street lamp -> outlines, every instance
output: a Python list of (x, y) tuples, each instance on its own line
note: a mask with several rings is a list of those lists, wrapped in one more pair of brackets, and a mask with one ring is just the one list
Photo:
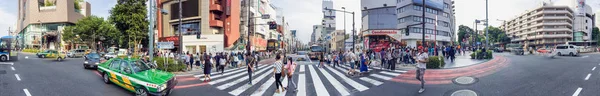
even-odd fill
[(340, 10), (334, 9), (324, 8), (324, 10), (334, 11), (341, 12), (348, 14), (352, 14), (352, 23), (353, 21), (352, 25), (353, 29), (352, 30), (352, 41), (353, 43), (352, 48), (353, 50), (357, 49), (355, 47), (356, 43), (355, 40), (356, 42), (355, 34), (356, 30), (355, 29), (355, 18), (354, 20), (355, 16), (355, 12), (352, 12), (346, 11), (345, 12), (345, 7), (343, 7), (344, 10)]

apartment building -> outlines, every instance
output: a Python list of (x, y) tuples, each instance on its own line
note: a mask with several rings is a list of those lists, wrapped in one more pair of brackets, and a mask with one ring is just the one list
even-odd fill
[(197, 53), (212, 52), (210, 53), (221, 52), (228, 50), (236, 49), (235, 44), (240, 38), (240, 0), (181, 0), (182, 2), (181, 6), (183, 10), (181, 10), (182, 16), (181, 32), (182, 36), (182, 42), (179, 42), (179, 7), (178, 0), (161, 0), (159, 6), (161, 8), (169, 11), (169, 14), (161, 14), (158, 19), (159, 32), (159, 41), (163, 42), (168, 41), (173, 41), (176, 48), (171, 51), (176, 51), (179, 47), (183, 47), (183, 52)]
[[(64, 27), (73, 25), (80, 19), (90, 15), (91, 5), (87, 2), (76, 2), (76, 0), (19, 0), (18, 7), (18, 13), (17, 28), (19, 40), (17, 40), (19, 47), (39, 49), (58, 49), (58, 44), (62, 44), (62, 48), (68, 50), (72, 48), (79, 48), (78, 44), (74, 44), (69, 42), (65, 42), (60, 38), (59, 38)], [(80, 45), (87, 48), (84, 43)]]
[(506, 26), (507, 34), (513, 38), (510, 42), (515, 43), (523, 44), (527, 46), (539, 48), (540, 47), (550, 47), (559, 44), (564, 44), (569, 41), (573, 40), (573, 27), (574, 19), (573, 10), (567, 6), (557, 6), (549, 4), (545, 4), (542, 6), (526, 12), (513, 19), (507, 21), (502, 25)]

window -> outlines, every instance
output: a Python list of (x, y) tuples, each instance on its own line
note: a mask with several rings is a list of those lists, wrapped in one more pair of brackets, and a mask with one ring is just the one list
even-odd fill
[(119, 66), (120, 60), (113, 60), (110, 65), (110, 69), (116, 69), (114, 70), (119, 69)]
[(406, 11), (406, 7), (402, 7), (397, 9), (398, 13), (401, 13)]
[(444, 17), (448, 17), (449, 16), (448, 13), (443, 12), (442, 15)]
[[(196, 34), (201, 32), (200, 29), (200, 27), (199, 22), (195, 22), (191, 23), (185, 23), (181, 25), (183, 26), (181, 26), (184, 30), (182, 31), (183, 35), (196, 35)], [(179, 34), (178, 29), (180, 28), (176, 25), (173, 25), (174, 30), (176, 35)]]
[(424, 9), (420, 6), (415, 5), (414, 4), (413, 9), (418, 11), (422, 11)]
[(409, 17), (402, 17), (404, 18), (400, 18), (398, 21), (399, 23), (403, 23), (407, 21), (405, 20), (411, 18)]
[(121, 62), (120, 64), (120, 68), (121, 72), (127, 72), (124, 70), (130, 70), (129, 67), (130, 69), (128, 62)]
[(405, 0), (397, 0), (397, 3), (403, 2)]
[(418, 22), (422, 22), (422, 17), (414, 16), (413, 19), (413, 21)]

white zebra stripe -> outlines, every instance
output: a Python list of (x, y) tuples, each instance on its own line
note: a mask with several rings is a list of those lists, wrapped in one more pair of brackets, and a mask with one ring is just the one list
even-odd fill
[(314, 66), (308, 66), (309, 70), (311, 74), (312, 79), (315, 89), (317, 95), (324, 95), (329, 96), (329, 94), (327, 90), (325, 90), (326, 88), (325, 89), (324, 85), (318, 75), (313, 67)]
[[(289, 91), (287, 90), (284, 91), (280, 90), (280, 93), (274, 93), (273, 96), (286, 96), (286, 93)], [(283, 86), (286, 87), (288, 83), (288, 78), (287, 77), (282, 79), (283, 80), (282, 83)]]
[(342, 80), (343, 80), (348, 84), (360, 91), (363, 91), (369, 89), (369, 88), (349, 78), (343, 74), (338, 71), (333, 69), (334, 68), (326, 67), (327, 69), (332, 70), (333, 73), (342, 78)]
[[(217, 86), (217, 89), (222, 90), (226, 89), (230, 87), (243, 81), (247, 81), (249, 77), (247, 76), (242, 76), (244, 77), (234, 80), (236, 81), (229, 82), (220, 86)], [(259, 73), (263, 73), (261, 72), (268, 71), (266, 70), (271, 68), (269, 68), (264, 68), (258, 71), (256, 72)]]
[(263, 96), (264, 92), (275, 82), (274, 77), (270, 76), (272, 77), (268, 78), (268, 81), (267, 81), (260, 86), (257, 90), (253, 92), (251, 96)]
[[(218, 83), (223, 82), (227, 80), (231, 79), (244, 75), (248, 74), (247, 72), (243, 72), (241, 73), (240, 73), (233, 75), (230, 76), (227, 74), (219, 75), (222, 76), (227, 76), (229, 77), (227, 77), (213, 81), (209, 82), (209, 84), (213, 85)], [(266, 66), (264, 67), (260, 69), (267, 69), (269, 68), (265, 68)]]
[(300, 65), (300, 69), (299, 72), (304, 72), (305, 70), (305, 66), (307, 65)]
[[(245, 85), (242, 86), (229, 92), (231, 94), (236, 96), (241, 94), (243, 92), (247, 90), (252, 87), (253, 84), (254, 86), (256, 84), (261, 80), (270, 75), (273, 75), (267, 71), (267, 73), (263, 73), (263, 74), (257, 77), (253, 77), (252, 84), (252, 85), (249, 85), (244, 83)], [(267, 69), (272, 69), (270, 68), (264, 68)]]
[[(347, 87), (346, 89), (342, 84), (326, 71), (324, 70), (320, 70), (326, 78), (333, 86), (340, 94), (344, 96), (349, 95), (351, 94), (347, 91)], [(334, 70), (329, 67), (326, 68), (330, 70), (333, 72)]]
[(371, 76), (385, 80), (389, 80), (393, 78), (385, 76), (384, 76), (377, 74), (373, 74), (369, 75)]
[(379, 72), (385, 74), (395, 76), (401, 75), (398, 73), (393, 73), (385, 71), (383, 71)]
[(296, 92), (296, 96), (306, 96), (306, 81), (305, 74), (299, 74), (298, 77), (298, 91)]
[(358, 78), (366, 82), (368, 82), (376, 86), (378, 86), (384, 83), (373, 79), (371, 79), (367, 77), (360, 77), (362, 78)]

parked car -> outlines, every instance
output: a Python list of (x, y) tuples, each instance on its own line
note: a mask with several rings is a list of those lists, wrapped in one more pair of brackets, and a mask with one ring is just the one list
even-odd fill
[(579, 55), (579, 50), (578, 52), (577, 46), (573, 45), (566, 45), (562, 44), (564, 45), (557, 45), (555, 49), (556, 49), (556, 53), (559, 57), (560, 56), (568, 54), (570, 56), (575, 56)]
[(90, 53), (85, 56), (84, 57), (85, 59), (83, 63), (84, 69), (93, 68), (97, 68), (97, 66), (100, 62), (101, 64), (101, 59), (102, 59), (98, 53)]
[(493, 51), (496, 52), (504, 52), (504, 49), (500, 47), (494, 47)]
[(85, 50), (79, 49), (74, 49), (76, 50), (72, 50), (67, 53), (67, 57), (71, 58), (82, 57), (85, 55)]
[(136, 96), (146, 96), (153, 95), (161, 96), (170, 94), (173, 88), (176, 86), (177, 82), (175, 75), (171, 73), (155, 69), (150, 68), (147, 64), (142, 61), (138, 59), (130, 58), (114, 58), (98, 65), (98, 71), (102, 74), (103, 82), (107, 84), (113, 83), (131, 92), (134, 92)]
[(524, 55), (524, 49), (521, 47), (516, 47), (512, 48), (511, 52), (515, 54), (516, 55)]
[(548, 53), (552, 51), (544, 48), (540, 48), (536, 51), (539, 53)]
[(110, 52), (106, 54), (105, 53), (103, 57), (107, 60), (111, 59), (112, 58), (116, 58), (117, 56), (117, 54), (113, 52)]

